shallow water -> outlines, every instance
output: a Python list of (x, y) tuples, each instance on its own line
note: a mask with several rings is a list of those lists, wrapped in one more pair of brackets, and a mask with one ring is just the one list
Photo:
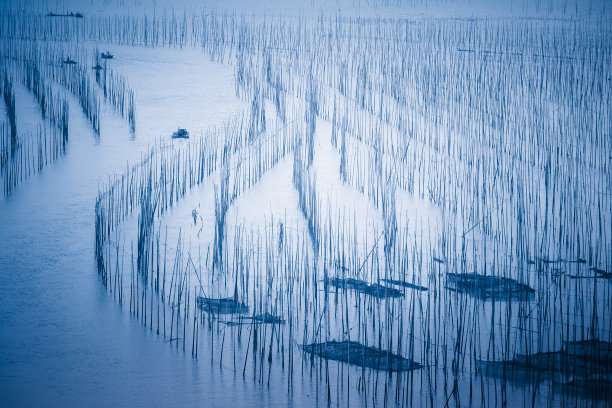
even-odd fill
[[(205, 400), (223, 406), (229, 392), (244, 386), (246, 392), (234, 393), (235, 398), (258, 395), (258, 399), (282, 406), (291, 401), (287, 396), (241, 382), (218, 381), (218, 368), (196, 362), (188, 355), (173, 349), (126, 314), (100, 284), (92, 255), (94, 244), (94, 221), (93, 212), (98, 186), (110, 174), (121, 171), (127, 162), (137, 160), (147, 142), (138, 137), (131, 142), (128, 127), (106, 106), (103, 112), (106, 118), (99, 142), (93, 135), (75, 100), (71, 100), (70, 142), (67, 155), (18, 186), (14, 192), (0, 201), (0, 338), (0, 398), (3, 406), (146, 406), (183, 404), (196, 405)], [(199, 85), (205, 87), (232, 73), (209, 62), (201, 66), (202, 72), (210, 71), (209, 81)], [(230, 86), (226, 95), (218, 92), (208, 102), (217, 105), (219, 97), (234, 100)], [(174, 126), (166, 116), (156, 121), (160, 128)], [(173, 104), (181, 108), (194, 101), (178, 97)], [(221, 122), (214, 118), (200, 122), (203, 127)], [(181, 121), (181, 111), (172, 116), (173, 121)], [(143, 120), (151, 121), (151, 117), (143, 114)]]

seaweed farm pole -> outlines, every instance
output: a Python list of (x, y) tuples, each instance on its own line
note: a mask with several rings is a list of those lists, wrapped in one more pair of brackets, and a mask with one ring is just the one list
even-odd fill
[(166, 224), (166, 228), (164, 244), (164, 252), (163, 275), (161, 300), (162, 304), (163, 322), (163, 333), (164, 339), (166, 336), (166, 298), (165, 300), (166, 292), (165, 290), (166, 286), (166, 275), (167, 253), (167, 242), (168, 230)]
[(134, 289), (134, 261), (133, 246), (133, 242), (132, 240), (130, 247), (131, 245), (131, 257), (130, 261), (131, 265), (130, 280), (130, 314), (134, 313), (133, 303)]
[(250, 350), (251, 336), (253, 331), (253, 327), (254, 325), (252, 322), (250, 325), (249, 337), (247, 343), (247, 349), (244, 363), (243, 370), (243, 378), (245, 378), (246, 367), (248, 359), (249, 351)]

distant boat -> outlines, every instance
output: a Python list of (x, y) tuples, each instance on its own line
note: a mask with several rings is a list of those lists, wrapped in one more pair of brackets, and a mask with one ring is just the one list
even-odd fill
[(77, 62), (69, 58), (68, 58), (64, 60), (63, 59), (63, 64), (66, 65), (76, 65), (77, 63)]
[(77, 12), (72, 12), (65, 14), (59, 14), (51, 12), (50, 12), (46, 15), (49, 17), (68, 17), (83, 18), (83, 16), (81, 13)]
[(93, 67), (91, 68), (94, 70), (99, 71), (104, 69), (99, 63), (97, 64)]
[(189, 138), (189, 134), (187, 130), (182, 128), (179, 128), (177, 131), (172, 134), (172, 138), (181, 138), (185, 139)]
[(101, 58), (106, 59), (112, 59), (113, 57), (114, 56), (107, 51), (108, 52), (104, 53), (101, 54)]

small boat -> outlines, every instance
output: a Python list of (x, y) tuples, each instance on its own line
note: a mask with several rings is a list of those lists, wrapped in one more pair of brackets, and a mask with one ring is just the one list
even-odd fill
[(104, 53), (101, 54), (101, 58), (106, 59), (112, 59), (113, 57), (114, 56), (107, 51), (108, 52)]
[(97, 64), (93, 67), (92, 68), (93, 70), (98, 71), (105, 69), (98, 63), (99, 64)]
[(64, 14), (59, 14), (51, 12), (50, 12), (46, 15), (49, 17), (68, 17), (83, 18), (83, 16), (81, 13), (77, 12), (72, 12)]
[(185, 139), (189, 138), (189, 132), (185, 129), (182, 128), (178, 128), (178, 130), (172, 134), (172, 138), (180, 138)]
[(68, 58), (64, 60), (63, 59), (63, 64), (66, 65), (76, 65), (77, 63), (77, 62), (69, 58)]

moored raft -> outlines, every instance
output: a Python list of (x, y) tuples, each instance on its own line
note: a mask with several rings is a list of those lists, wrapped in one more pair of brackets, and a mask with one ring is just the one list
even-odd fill
[(348, 363), (356, 366), (391, 372), (410, 371), (422, 368), (422, 365), (412, 360), (385, 350), (369, 346), (364, 345), (354, 341), (328, 341), (321, 343), (315, 343), (302, 346), (302, 350), (306, 353), (326, 359)]
[(473, 273), (451, 273), (447, 273), (446, 288), (453, 291), (470, 295), (485, 300), (502, 300), (507, 299), (516, 300), (529, 299), (536, 293), (534, 289), (513, 279), (502, 277), (480, 275)]
[(329, 278), (326, 280), (327, 284), (342, 289), (350, 289), (358, 292), (364, 294), (379, 298), (395, 298), (402, 297), (403, 293), (398, 289), (378, 284), (370, 284), (362, 280), (351, 278)]
[(248, 313), (248, 306), (232, 298), (217, 298), (199, 297), (196, 299), (198, 308), (202, 311), (214, 314), (239, 314)]

